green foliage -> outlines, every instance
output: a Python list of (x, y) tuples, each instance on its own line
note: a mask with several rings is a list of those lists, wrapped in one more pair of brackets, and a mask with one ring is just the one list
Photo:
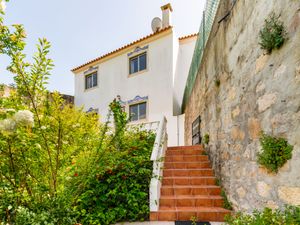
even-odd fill
[(226, 219), (226, 224), (231, 225), (286, 225), (293, 225), (300, 224), (300, 208), (295, 206), (286, 206), (284, 210), (280, 210), (278, 209), (273, 211), (273, 210), (269, 208), (265, 208), (262, 212), (256, 210), (252, 215), (246, 214), (244, 214), (240, 212), (234, 215), (230, 216), (226, 216), (225, 221)]
[(286, 33), (285, 28), (282, 21), (279, 20), (279, 16), (278, 16), (273, 13), (265, 20), (264, 26), (260, 31), (259, 35), (260, 41), (259, 43), (262, 49), (266, 50), (269, 54), (271, 53), (273, 49), (279, 49), (283, 44), (286, 38)]
[(293, 146), (292, 146), (283, 138), (278, 138), (267, 135), (263, 133), (262, 132), (260, 139), (260, 143), (262, 147), (262, 152), (258, 153), (258, 163), (268, 169), (268, 171), (273, 172), (278, 172), (278, 169), (282, 167), (287, 161), (288, 160), (292, 158), (292, 154)]
[[(232, 204), (227, 197), (226, 193), (222, 187), (221, 190), (221, 195), (223, 199), (223, 207), (226, 209), (231, 210), (233, 209)], [(218, 186), (222, 186), (221, 180), (217, 178), (216, 181), (216, 185)]]
[(225, 191), (224, 190), (223, 188), (221, 191), (221, 195), (223, 198), (223, 202), (224, 200), (223, 205), (223, 206), (225, 209), (232, 210), (233, 208), (231, 203), (228, 199)]
[(204, 145), (205, 143), (206, 145), (209, 144), (209, 138), (210, 140), (209, 134), (206, 133), (203, 138)]
[[(126, 220), (130, 221), (148, 219), (149, 209), (148, 192), (149, 184), (152, 174), (152, 164), (150, 160), (150, 156), (154, 141), (154, 134), (140, 129), (126, 129), (127, 115), (123, 112), (120, 104), (115, 101), (110, 104), (111, 111), (106, 124), (100, 124), (98, 116), (94, 114), (89, 114), (64, 102), (59, 93), (49, 93), (46, 89), (46, 85), (53, 67), (53, 62), (48, 56), (51, 44), (45, 39), (40, 39), (35, 53), (31, 62), (26, 61), (26, 56), (23, 51), (25, 46), (25, 31), (21, 25), (15, 25), (12, 33), (9, 27), (5, 26), (0, 16), (0, 53), (9, 56), (11, 60), (8, 70), (14, 75), (15, 86), (11, 91), (9, 97), (0, 96), (0, 224), (30, 225), (55, 224), (72, 225), (78, 222), (85, 224), (108, 224), (118, 221)], [(111, 112), (113, 114), (115, 129), (111, 129), (109, 125)], [(2, 85), (0, 91), (4, 91)]]
[(122, 144), (122, 139), (124, 134), (125, 128), (126, 130), (126, 125), (128, 121), (127, 117), (127, 113), (125, 112), (124, 111), (120, 103), (120, 102), (115, 99), (110, 103), (109, 107), (113, 115), (114, 121), (115, 134), (114, 143), (117, 148), (121, 148), (123, 143)]
[(197, 220), (197, 217), (193, 216), (191, 218), (191, 224), (193, 225), (197, 225), (197, 221), (196, 223)]
[(83, 153), (77, 157), (75, 166), (71, 170), (69, 184), (67, 187), (70, 191), (74, 199), (74, 210), (77, 212), (78, 220), (85, 224), (112, 224), (121, 221), (140, 221), (147, 220), (149, 216), (149, 187), (152, 174), (152, 164), (150, 157), (155, 137), (152, 132), (132, 130), (125, 132), (123, 139), (124, 146), (120, 149), (109, 146), (103, 149), (100, 155), (100, 159), (93, 168), (86, 166), (91, 164), (91, 157), (87, 157), (86, 153)]

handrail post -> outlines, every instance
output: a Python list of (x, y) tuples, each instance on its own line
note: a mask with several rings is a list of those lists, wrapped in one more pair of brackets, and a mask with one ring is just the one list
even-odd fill
[(151, 156), (151, 161), (153, 161), (153, 171), (149, 189), (150, 195), (150, 212), (154, 212), (158, 211), (160, 194), (161, 184), (162, 168), (164, 164), (163, 157), (164, 159), (166, 149), (167, 147), (167, 121), (165, 117), (166, 116), (163, 116), (159, 123), (153, 148)]

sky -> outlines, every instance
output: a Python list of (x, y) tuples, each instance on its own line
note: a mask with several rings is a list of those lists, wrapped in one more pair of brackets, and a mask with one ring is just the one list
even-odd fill
[[(52, 47), (49, 56), (54, 60), (55, 68), (52, 70), (48, 88), (52, 91), (56, 90), (62, 93), (74, 95), (74, 75), (70, 70), (75, 67), (147, 35), (152, 33), (151, 26), (151, 22), (154, 17), (161, 17), (161, 6), (170, 2), (173, 8), (172, 19), (172, 25), (177, 36), (183, 36), (198, 32), (201, 20), (202, 13), (206, 0), (11, 0), (7, 5), (5, 19), (5, 25), (18, 24), (24, 24), (27, 35), (27, 45), (25, 51), (29, 61), (35, 51), (38, 38), (47, 38), (51, 43)], [(0, 55), (0, 83), (8, 84), (13, 83), (12, 75), (8, 73), (5, 68), (10, 63), (7, 57)]]

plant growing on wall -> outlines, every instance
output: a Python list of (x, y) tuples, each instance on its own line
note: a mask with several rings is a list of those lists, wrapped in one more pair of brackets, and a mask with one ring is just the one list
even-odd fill
[(210, 140), (209, 134), (206, 133), (203, 138), (204, 145), (205, 143), (206, 145), (209, 144), (209, 138)]
[(292, 154), (293, 146), (292, 146), (283, 138), (279, 138), (273, 137), (264, 133), (262, 133), (260, 139), (260, 143), (262, 147), (262, 152), (258, 153), (258, 163), (268, 169), (268, 171), (273, 172), (278, 172), (278, 169), (282, 167), (287, 161), (288, 160), (292, 158)]
[(286, 31), (283, 22), (279, 20), (279, 16), (278, 16), (274, 13), (272, 13), (265, 21), (264, 26), (260, 31), (259, 35), (260, 41), (259, 43), (262, 49), (266, 50), (269, 55), (271, 53), (273, 49), (279, 49), (283, 44), (286, 38)]

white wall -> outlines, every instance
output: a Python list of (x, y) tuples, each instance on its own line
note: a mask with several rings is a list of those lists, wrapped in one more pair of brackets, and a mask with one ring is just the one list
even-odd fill
[(99, 109), (99, 113), (102, 121), (105, 121), (108, 110), (108, 105), (117, 95), (121, 96), (122, 101), (132, 100), (138, 95), (142, 97), (148, 96), (148, 112), (147, 122), (160, 120), (162, 115), (166, 115), (169, 122), (168, 131), (169, 129), (169, 144), (173, 145), (177, 144), (174, 126), (173, 120), (168, 118), (172, 116), (172, 84), (173, 64), (172, 60), (173, 50), (172, 42), (173, 34), (171, 33), (166, 36), (160, 38), (142, 46), (148, 45), (148, 51), (147, 49), (148, 58), (147, 71), (130, 77), (128, 73), (128, 58), (127, 53), (134, 51), (135, 47), (130, 49), (124, 54), (117, 56), (98, 65), (98, 87), (89, 90), (85, 90), (85, 84), (83, 72), (75, 75), (75, 106), (83, 106), (86, 111), (91, 107)]
[(180, 115), (181, 113), (181, 106), (183, 98), (184, 91), (189, 70), (192, 59), (193, 54), (197, 37), (198, 36), (195, 36), (190, 38), (179, 41), (179, 48), (176, 66), (175, 78), (174, 83), (174, 115)]
[[(184, 120), (184, 116), (174, 116), (174, 85), (176, 84), (178, 89), (183, 91), (185, 84), (185, 80), (187, 75), (187, 71), (189, 67), (188, 62), (191, 56), (187, 60), (181, 57), (185, 57), (190, 53), (192, 56), (190, 49), (194, 46), (189, 43), (179, 46), (178, 40), (172, 32), (164, 36), (159, 38), (148, 43), (138, 46), (142, 48), (148, 45), (147, 54), (147, 70), (136, 75), (129, 75), (129, 58), (127, 54), (134, 51), (137, 46), (132, 47), (126, 52), (108, 60), (98, 64), (98, 80), (98, 86), (85, 91), (85, 80), (84, 71), (75, 75), (75, 106), (83, 106), (86, 111), (90, 108), (98, 109), (102, 121), (106, 121), (106, 116), (108, 112), (108, 105), (117, 95), (121, 95), (121, 100), (126, 102), (133, 99), (138, 95), (141, 97), (148, 97), (147, 116), (147, 120), (142, 122), (160, 121), (162, 115), (166, 115), (168, 122), (168, 146), (184, 145), (184, 132), (183, 128)], [(178, 83), (177, 80), (179, 78), (182, 83)], [(180, 68), (180, 73), (175, 70)], [(181, 93), (176, 91), (177, 95)], [(128, 104), (126, 107), (128, 111)]]

